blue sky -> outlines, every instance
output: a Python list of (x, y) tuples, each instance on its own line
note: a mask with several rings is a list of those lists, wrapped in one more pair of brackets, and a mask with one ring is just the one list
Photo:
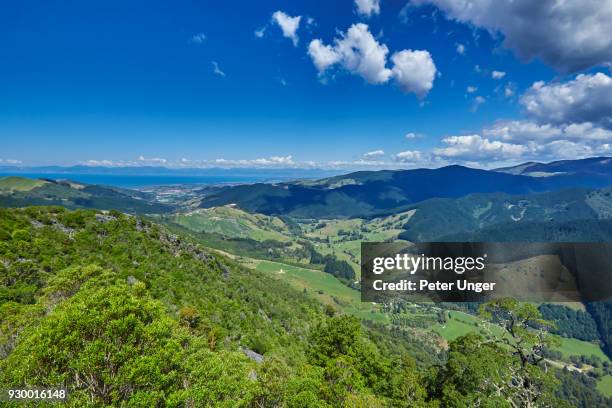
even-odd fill
[[(526, 11), (500, 0), (497, 14), (488, 0), (470, 0), (477, 12), (462, 10), (458, 0), (261, 1), (253, 2), (70, 1), (50, 2), (25, 0), (3, 5), (0, 15), (0, 141), (0, 164), (42, 165), (71, 164), (272, 167), (340, 167), (353, 168), (416, 167), (460, 163), (485, 167), (519, 161), (605, 154), (611, 136), (610, 67), (612, 45), (604, 37), (586, 50), (580, 39), (555, 40), (589, 28), (588, 36), (596, 36), (599, 24), (612, 23), (612, 4), (606, 0), (596, 9), (569, 7), (560, 18), (570, 27), (546, 29), (529, 20), (539, 17), (554, 25), (546, 6)], [(332, 63), (318, 70), (312, 40), (329, 49)], [(383, 54), (383, 66), (376, 68), (376, 56), (359, 47), (364, 44)], [(393, 55), (406, 50), (407, 64), (393, 63)], [(510, 21), (521, 19), (534, 29), (517, 30)], [(300, 16), (298, 27), (283, 27), (284, 19)], [(582, 91), (582, 99), (557, 102)], [(586, 110), (582, 116), (570, 117), (576, 108)]]

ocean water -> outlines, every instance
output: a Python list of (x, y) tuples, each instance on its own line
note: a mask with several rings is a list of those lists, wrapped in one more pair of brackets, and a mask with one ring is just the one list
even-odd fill
[(23, 173), (0, 173), (0, 177), (11, 176), (16, 176), (32, 178), (63, 179), (89, 184), (95, 184), (120, 187), (131, 188), (166, 185), (189, 184), (211, 185), (216, 184), (231, 184), (279, 181), (270, 179), (269, 175), (246, 175), (200, 176), (164, 175), (121, 175), (99, 174), (53, 173)]

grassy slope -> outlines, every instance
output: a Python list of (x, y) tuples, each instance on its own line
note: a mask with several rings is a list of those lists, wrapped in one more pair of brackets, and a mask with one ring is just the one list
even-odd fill
[(39, 187), (47, 183), (42, 180), (13, 176), (9, 176), (0, 178), (0, 191), (28, 191), (34, 188)]
[(362, 303), (360, 299), (360, 293), (356, 290), (349, 288), (332, 275), (320, 271), (298, 267), (281, 263), (268, 261), (254, 261), (255, 269), (272, 275), (280, 279), (286, 280), (298, 289), (303, 289), (323, 303), (333, 306), (337, 309), (365, 320), (371, 320), (376, 322), (387, 323), (389, 318), (383, 313), (378, 312), (374, 306), (370, 303)]
[(477, 330), (475, 323), (480, 321), (475, 317), (465, 313), (457, 311), (449, 311), (449, 318), (446, 323), (442, 324), (439, 323), (435, 325), (434, 330), (448, 341), (451, 341), (459, 337), (473, 332)]
[(290, 233), (287, 226), (280, 218), (256, 214), (249, 214), (239, 209), (228, 206), (205, 209), (201, 209), (191, 212), (177, 215), (173, 217), (173, 221), (180, 225), (197, 232), (218, 233), (225, 236), (235, 238), (250, 238), (258, 241), (271, 240), (276, 240), (282, 242), (286, 242), (290, 240)]
[(57, 183), (19, 177), (7, 177), (0, 180), (0, 207), (12, 207), (43, 206), (58, 205), (68, 208), (92, 208), (108, 210), (114, 209), (122, 212), (133, 213), (166, 213), (173, 209), (169, 206), (155, 202), (150, 195), (131, 190), (95, 185), (83, 185), (67, 181), (62, 181)]
[(603, 353), (600, 346), (594, 343), (589, 342), (571, 338), (565, 338), (557, 336), (562, 344), (556, 348), (567, 358), (572, 355), (576, 355), (589, 357), (594, 355), (600, 358), (603, 362), (610, 361), (608, 357)]
[(608, 397), (612, 397), (612, 375), (606, 375), (599, 380), (597, 384), (597, 389), (604, 395)]

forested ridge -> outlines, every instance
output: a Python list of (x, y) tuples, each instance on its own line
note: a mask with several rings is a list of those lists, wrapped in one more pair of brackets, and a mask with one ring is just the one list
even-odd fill
[[(0, 209), (0, 386), (66, 386), (71, 391), (67, 406), (150, 406), (341, 407), (377, 407), (560, 406), (560, 384), (550, 368), (544, 371), (540, 351), (547, 342), (546, 334), (530, 327), (542, 319), (535, 307), (508, 302), (488, 305), (483, 316), (501, 323), (510, 316), (516, 324), (510, 337), (487, 338), (474, 334), (452, 341), (446, 356), (436, 355), (381, 327), (364, 328), (358, 320), (325, 308), (301, 292), (262, 273), (245, 268), (155, 224), (117, 212), (86, 210), (69, 211), (58, 207), (31, 207), (23, 209)], [(578, 383), (576, 394), (585, 391)]]

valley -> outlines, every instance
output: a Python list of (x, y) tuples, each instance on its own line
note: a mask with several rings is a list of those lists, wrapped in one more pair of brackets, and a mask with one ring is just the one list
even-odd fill
[[(416, 176), (388, 172), (374, 173), (362, 172), (318, 181), (222, 186), (164, 186), (143, 188), (139, 191), (91, 185), (65, 180), (30, 179), (14, 177), (0, 179), (0, 207), (42, 206), (109, 210), (100, 220), (120, 218), (125, 222), (135, 215), (169, 231), (162, 240), (181, 243), (194, 242), (221, 257), (228, 266), (214, 266), (230, 276), (237, 267), (243, 274), (264, 277), (267, 285), (279, 285), (317, 308), (322, 315), (354, 317), (374, 335), (397, 340), (422, 368), (444, 361), (451, 345), (467, 335), (502, 336), (502, 328), (482, 318), (472, 304), (416, 304), (397, 302), (382, 304), (360, 301), (360, 242), (433, 241), (603, 241), (612, 239), (612, 189), (582, 186), (548, 190), (535, 177), (520, 175), (530, 179), (501, 191), (453, 192), (421, 200), (411, 198), (382, 183)], [(552, 333), (553, 344), (545, 349), (546, 360), (555, 367), (569, 369), (605, 396), (612, 396), (612, 363), (609, 358), (612, 339), (606, 322), (611, 310), (605, 303), (592, 305), (556, 303), (534, 305), (554, 321), (564, 315), (562, 324)], [(265, 355), (289, 343), (255, 332), (248, 336), (225, 333), (225, 340)], [(36, 298), (37, 294), (27, 285), (1, 295), (6, 299)], [(263, 308), (263, 292), (247, 299), (259, 305), (264, 321), (274, 322), (276, 310)], [(170, 300), (165, 290), (153, 288), (165, 280), (162, 273), (151, 290), (165, 302)], [(35, 216), (32, 226), (52, 224), (44, 217)], [(289, 206), (287, 192), (304, 196)], [(129, 266), (130, 274), (140, 280), (151, 280)], [(191, 302), (172, 300), (171, 311)], [(478, 171), (480, 179), (498, 179), (498, 173), (484, 175)], [(234, 202), (228, 197), (242, 198), (246, 195), (249, 200)], [(219, 317), (208, 315), (214, 328)], [(88, 222), (69, 228), (78, 230), (83, 224), (98, 229)], [(231, 331), (244, 325), (236, 320)], [(316, 189), (316, 193), (303, 191), (296, 194), (299, 189)], [(183, 264), (173, 264), (178, 274)], [(465, 169), (452, 167), (463, 175)], [(134, 258), (134, 265), (144, 262)], [(494, 188), (485, 183), (484, 190)], [(588, 331), (579, 325), (588, 324)], [(562, 381), (577, 381), (568, 377)]]

